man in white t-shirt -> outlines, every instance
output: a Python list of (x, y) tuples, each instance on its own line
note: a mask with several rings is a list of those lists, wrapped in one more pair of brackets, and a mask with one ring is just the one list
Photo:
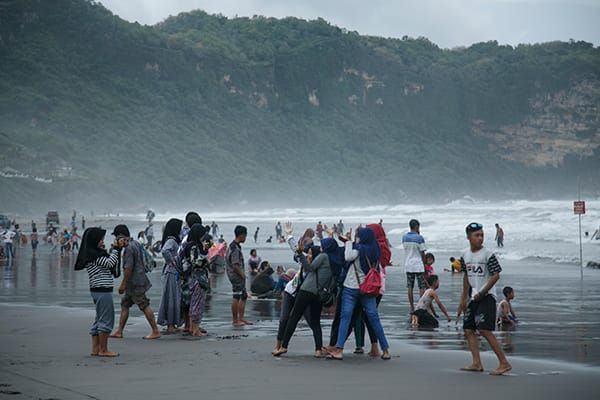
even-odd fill
[(495, 375), (501, 375), (511, 370), (512, 366), (508, 362), (502, 349), (493, 333), (496, 320), (496, 284), (499, 280), (502, 269), (495, 255), (483, 247), (484, 237), (483, 226), (478, 223), (471, 223), (466, 228), (466, 233), (471, 247), (464, 251), (461, 260), (461, 269), (464, 275), (462, 296), (459, 310), (464, 313), (463, 329), (472, 355), (472, 365), (462, 368), (463, 371), (482, 372), (483, 368), (479, 351), (479, 344), (476, 331), (485, 338), (495, 353), (499, 361), (499, 367), (490, 374)]
[(411, 315), (414, 311), (414, 296), (413, 292), (415, 280), (417, 280), (419, 291), (419, 296), (422, 297), (425, 289), (424, 272), (425, 252), (426, 250), (424, 238), (420, 234), (420, 222), (412, 218), (409, 223), (410, 231), (403, 236), (402, 241), (405, 253), (404, 266), (407, 278), (407, 289)]
[(13, 230), (7, 229), (2, 233), (2, 239), (4, 246), (5, 252), (5, 256), (10, 259), (14, 256), (13, 247), (13, 238), (14, 238), (16, 234)]

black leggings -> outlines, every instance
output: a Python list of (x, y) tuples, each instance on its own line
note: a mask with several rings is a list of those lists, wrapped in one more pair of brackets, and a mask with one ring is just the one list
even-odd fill
[[(281, 310), (278, 329), (277, 338), (278, 341), (282, 341), (289, 318), (295, 301), (295, 297), (288, 293), (284, 291), (282, 297)], [(309, 310), (307, 309), (304, 313), (305, 320), (306, 320), (310, 327), (311, 325)]]
[(292, 336), (294, 333), (298, 323), (302, 316), (308, 309), (309, 313), (307, 320), (312, 331), (316, 350), (321, 350), (322, 346), (322, 333), (320, 321), (322, 307), (318, 296), (310, 292), (300, 290), (296, 296), (284, 333), (282, 341), (282, 347), (287, 348)]

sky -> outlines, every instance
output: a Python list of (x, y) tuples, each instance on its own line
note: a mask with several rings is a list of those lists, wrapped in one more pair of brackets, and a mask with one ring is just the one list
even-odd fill
[(557, 40), (566, 41), (570, 39), (584, 40), (598, 46), (600, 42), (600, 0), (386, 0), (185, 0), (99, 0), (103, 5), (125, 20), (147, 24), (154, 24), (181, 12), (200, 9), (212, 14), (219, 13), (228, 17), (260, 15), (271, 17), (284, 17), (291, 16), (307, 19), (322, 18), (338, 26), (361, 34), (400, 38), (405, 35), (412, 37), (424, 36), (441, 47), (450, 48), (496, 39), (500, 44), (536, 43)]

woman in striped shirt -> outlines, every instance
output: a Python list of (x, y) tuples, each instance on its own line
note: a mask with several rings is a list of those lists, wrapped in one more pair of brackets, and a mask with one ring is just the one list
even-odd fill
[(105, 230), (93, 227), (87, 229), (84, 233), (75, 266), (75, 270), (87, 269), (91, 294), (96, 310), (96, 317), (90, 332), (92, 339), (92, 349), (91, 356), (115, 357), (120, 354), (108, 350), (108, 339), (114, 324), (114, 307), (112, 295), (114, 283), (114, 276), (119, 276), (119, 249), (125, 245), (120, 241), (115, 241), (109, 254), (105, 249), (104, 242)]

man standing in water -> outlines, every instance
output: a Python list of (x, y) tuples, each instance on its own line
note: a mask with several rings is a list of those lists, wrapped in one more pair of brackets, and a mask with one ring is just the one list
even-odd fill
[(146, 274), (141, 246), (137, 241), (131, 240), (129, 229), (124, 225), (117, 225), (114, 229), (113, 234), (118, 241), (124, 242), (125, 246), (121, 256), (123, 268), (123, 278), (118, 290), (119, 294), (123, 295), (121, 303), (121, 313), (118, 329), (109, 337), (116, 338), (122, 338), (124, 329), (128, 319), (130, 309), (135, 303), (144, 314), (152, 330), (150, 334), (144, 337), (144, 339), (156, 339), (161, 337), (153, 311), (150, 306), (150, 301), (145, 294), (152, 286)]
[(282, 227), (279, 221), (278, 221), (275, 228), (277, 241), (279, 241), (282, 237)]
[(405, 253), (405, 258), (404, 265), (407, 278), (407, 284), (408, 296), (410, 307), (410, 314), (414, 313), (414, 296), (413, 291), (416, 278), (419, 289), (419, 296), (422, 297), (424, 292), (425, 286), (424, 276), (425, 268), (425, 250), (426, 250), (424, 238), (420, 234), (420, 223), (415, 218), (409, 221), (410, 231), (403, 236), (402, 241)]
[(504, 239), (504, 232), (502, 228), (500, 227), (498, 223), (495, 224), (496, 230), (496, 235), (495, 239), (498, 247), (504, 247), (503, 241)]
[(493, 333), (496, 321), (496, 290), (495, 286), (499, 279), (502, 269), (495, 255), (483, 247), (484, 237), (483, 226), (478, 223), (471, 223), (465, 228), (470, 247), (463, 254), (461, 258), (461, 268), (464, 274), (463, 279), (463, 286), (460, 309), (465, 314), (463, 328), (472, 356), (472, 364), (461, 369), (465, 371), (482, 372), (483, 368), (480, 356), (479, 342), (475, 331), (479, 331), (480, 335), (485, 338), (495, 353), (499, 361), (499, 367), (490, 374), (495, 375), (501, 375), (511, 370), (512, 368)]
[(255, 232), (254, 235), (254, 243), (257, 243), (259, 232), (260, 228), (258, 227), (257, 227)]
[(246, 289), (246, 276), (244, 272), (244, 259), (242, 251), (241, 244), (245, 242), (247, 235), (247, 228), (238, 224), (234, 229), (235, 238), (228, 247), (226, 255), (227, 274), (232, 286), (233, 297), (231, 309), (232, 313), (233, 325), (239, 327), (246, 325), (252, 325), (252, 323), (244, 319), (245, 306), (248, 295)]

